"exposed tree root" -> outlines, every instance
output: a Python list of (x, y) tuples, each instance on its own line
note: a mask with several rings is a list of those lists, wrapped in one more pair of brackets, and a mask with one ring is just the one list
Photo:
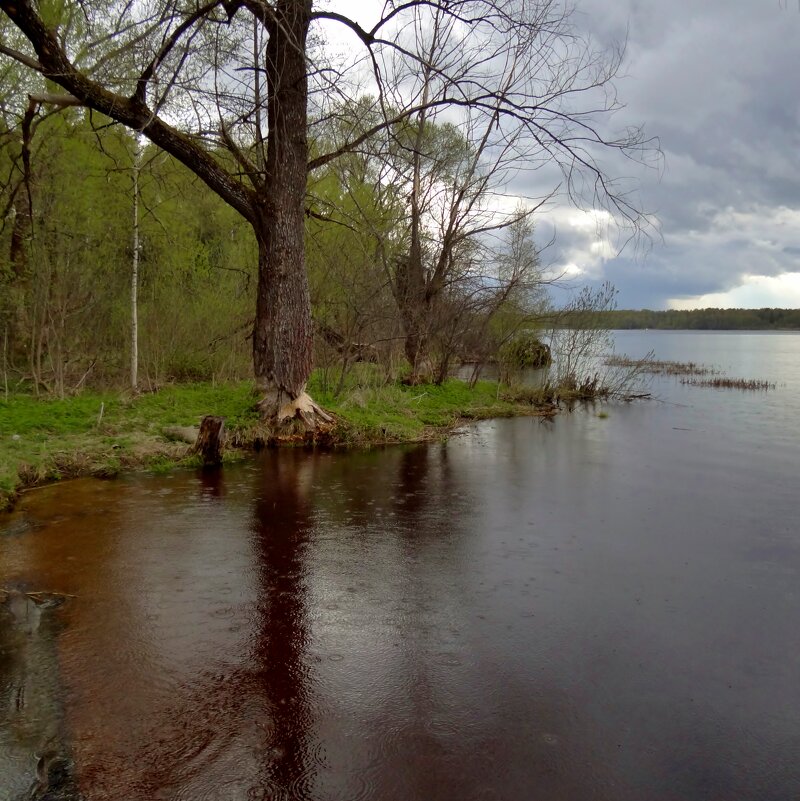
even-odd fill
[(275, 436), (280, 437), (295, 435), (299, 433), (310, 433), (327, 431), (334, 424), (334, 419), (318, 405), (313, 400), (306, 392), (302, 392), (298, 397), (293, 398), (280, 391), (274, 391), (269, 393), (259, 402), (258, 407), (264, 417), (266, 423), (272, 427)]
[(306, 425), (308, 429), (312, 430), (321, 424), (329, 424), (333, 422), (333, 418), (317, 405), (307, 393), (303, 392), (298, 398), (287, 402), (280, 407), (277, 417), (279, 423), (296, 418), (301, 419)]

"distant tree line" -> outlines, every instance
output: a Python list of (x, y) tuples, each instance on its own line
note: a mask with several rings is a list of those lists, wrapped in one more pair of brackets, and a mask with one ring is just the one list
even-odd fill
[(718, 330), (793, 330), (800, 329), (800, 309), (767, 308), (753, 309), (736, 309), (706, 308), (694, 310), (675, 310), (657, 311), (645, 309), (641, 310), (616, 310), (601, 312), (600, 321), (603, 326), (612, 329)]

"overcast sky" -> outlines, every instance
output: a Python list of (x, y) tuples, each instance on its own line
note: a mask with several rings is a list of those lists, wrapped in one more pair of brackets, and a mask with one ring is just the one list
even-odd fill
[[(542, 241), (555, 229), (556, 243), (546, 257), (557, 268), (566, 268), (576, 282), (611, 280), (619, 291), (619, 308), (690, 308), (708, 306), (800, 306), (800, 0), (575, 0), (574, 24), (601, 44), (628, 40), (624, 76), (617, 83), (625, 109), (616, 116), (614, 125), (644, 124), (648, 133), (659, 138), (664, 157), (660, 170), (640, 171), (640, 207), (657, 215), (661, 234), (645, 255), (629, 249), (617, 256), (612, 237), (605, 241), (592, 220), (565, 207), (552, 207), (537, 219)], [(333, 4), (363, 16), (366, 5), (381, 7), (378, 1), (333, 0)], [(536, 196), (536, 187), (524, 186), (520, 190)]]
[(627, 253), (606, 259), (594, 258), (584, 241), (590, 231), (577, 236), (562, 223), (557, 228), (561, 251), (556, 260), (571, 262), (587, 276), (610, 279), (619, 290), (619, 307), (800, 306), (800, 9), (796, 0), (698, 0), (577, 0), (580, 24), (601, 40), (628, 37), (626, 78), (619, 82), (624, 119), (644, 123), (649, 133), (659, 136), (664, 156), (662, 175), (642, 176), (641, 204), (659, 216), (662, 238), (643, 259)]

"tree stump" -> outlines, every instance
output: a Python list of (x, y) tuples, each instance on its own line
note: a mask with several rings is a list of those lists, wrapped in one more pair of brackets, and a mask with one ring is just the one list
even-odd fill
[(219, 466), (222, 462), (224, 418), (216, 416), (208, 415), (202, 419), (199, 432), (194, 446), (195, 452), (201, 455), (204, 466)]

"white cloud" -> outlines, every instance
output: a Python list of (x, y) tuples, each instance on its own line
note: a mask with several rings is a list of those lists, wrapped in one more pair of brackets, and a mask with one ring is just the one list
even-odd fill
[(744, 276), (742, 284), (726, 292), (702, 295), (686, 299), (669, 299), (668, 308), (685, 310), (699, 308), (758, 308), (771, 307), (794, 308), (800, 307), (800, 271), (776, 276), (750, 275)]
[[(617, 256), (622, 239), (606, 214), (579, 212), (558, 203), (536, 214), (540, 244), (554, 231), (558, 239), (548, 255), (553, 268), (591, 282), (610, 278), (619, 288), (621, 306), (800, 305), (800, 209), (797, 155), (800, 151), (800, 113), (795, 76), (800, 72), (800, 14), (790, 8), (746, 0), (580, 0), (573, 20), (578, 34), (586, 34), (603, 47), (628, 36), (628, 56), (619, 85), (621, 101), (627, 106), (615, 117), (614, 127), (644, 123), (649, 134), (659, 136), (665, 155), (664, 172), (638, 172), (629, 162), (608, 167), (613, 176), (642, 175), (641, 206), (660, 215), (664, 242), (656, 242), (646, 262), (632, 262), (629, 253)], [(510, 186), (515, 193), (533, 198), (550, 192), (562, 177), (545, 165), (538, 170), (521, 171)], [(329, 0), (328, 6), (371, 24), (384, 4), (349, 0)], [(340, 25), (325, 25), (333, 41), (346, 52), (358, 43)], [(510, 210), (517, 202), (494, 201), (498, 211)]]

